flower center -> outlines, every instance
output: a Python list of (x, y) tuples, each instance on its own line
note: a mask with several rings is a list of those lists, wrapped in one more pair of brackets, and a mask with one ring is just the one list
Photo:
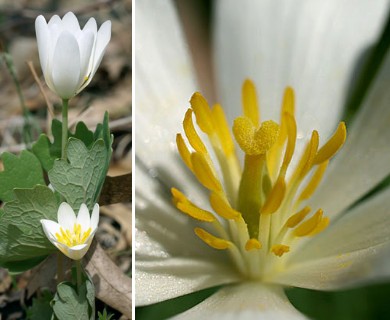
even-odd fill
[[(312, 195), (321, 181), (330, 159), (335, 155), (345, 142), (346, 136), (346, 125), (341, 121), (334, 135), (319, 149), (319, 133), (314, 130), (296, 166), (291, 168), (290, 164), (294, 154), (297, 135), (296, 121), (294, 114), (294, 91), (290, 88), (286, 88), (281, 110), (280, 126), (272, 120), (261, 122), (255, 87), (251, 80), (245, 80), (242, 91), (243, 115), (235, 119), (232, 130), (237, 143), (245, 155), (242, 168), (236, 154), (235, 147), (223, 110), (218, 104), (210, 108), (201, 94), (195, 93), (190, 100), (191, 108), (187, 110), (183, 123), (185, 135), (193, 151), (189, 149), (182, 135), (178, 134), (176, 139), (178, 150), (184, 162), (203, 186), (209, 190), (209, 202), (212, 210), (201, 209), (178, 190), (172, 187), (173, 200), (176, 207), (184, 213), (195, 219), (206, 223), (204, 228), (198, 227), (194, 229), (195, 233), (201, 240), (214, 249), (228, 251), (240, 272), (250, 278), (261, 279), (277, 265), (281, 264), (285, 254), (292, 251), (299, 239), (316, 235), (328, 226), (329, 218), (324, 216), (321, 208), (314, 210), (304, 204)], [(196, 131), (193, 121), (193, 113), (199, 129), (207, 135), (216, 159), (212, 158), (208, 149)]]
[(73, 247), (82, 244), (84, 244), (91, 232), (91, 228), (89, 228), (85, 231), (82, 231), (81, 225), (75, 223), (73, 229), (73, 230), (66, 229), (65, 231), (61, 226), (60, 230), (60, 234), (58, 233), (55, 234), (56, 237), (58, 242), (63, 244), (69, 247)]

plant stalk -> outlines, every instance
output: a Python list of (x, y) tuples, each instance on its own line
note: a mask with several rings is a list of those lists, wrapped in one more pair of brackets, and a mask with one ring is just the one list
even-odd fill
[(61, 153), (61, 157), (64, 161), (65, 160), (67, 159), (66, 154), (66, 146), (68, 138), (68, 99), (63, 99), (62, 114), (62, 136)]

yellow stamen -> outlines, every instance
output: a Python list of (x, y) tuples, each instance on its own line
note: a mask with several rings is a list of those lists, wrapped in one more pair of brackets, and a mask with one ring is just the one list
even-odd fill
[(236, 219), (240, 217), (241, 215), (238, 211), (234, 210), (227, 201), (226, 199), (225, 199), (219, 194), (215, 192), (211, 192), (210, 197), (210, 203), (213, 209), (217, 214), (223, 218), (228, 219)]
[(305, 200), (310, 198), (318, 186), (326, 170), (329, 161), (324, 161), (326, 162), (321, 163), (316, 170), (311, 178), (311, 179), (302, 192), (298, 199), (298, 201), (300, 201)]
[(213, 248), (216, 249), (221, 250), (228, 249), (233, 244), (229, 241), (216, 237), (208, 232), (201, 228), (196, 227), (194, 230), (196, 235), (207, 244)]
[(184, 162), (191, 171), (193, 171), (191, 160), (191, 154), (185, 143), (183, 138), (181, 134), (177, 134), (176, 137), (176, 142), (179, 153)]
[(313, 232), (320, 223), (322, 219), (323, 212), (320, 208), (313, 216), (299, 225), (294, 231), (295, 236), (300, 237), (306, 236)]
[(172, 187), (171, 191), (173, 196), (173, 200), (175, 205), (178, 209), (184, 213), (188, 214), (191, 217), (198, 220), (206, 222), (212, 222), (216, 220), (213, 214), (209, 212), (198, 207), (186, 198), (185, 195), (178, 190)]
[(280, 257), (285, 253), (289, 252), (290, 251), (290, 247), (286, 245), (278, 244), (272, 246), (271, 251), (272, 252), (277, 256)]
[[(84, 244), (87, 239), (91, 233), (91, 228), (88, 228), (84, 233), (80, 224), (75, 223), (72, 231), (67, 229), (68, 230), (64, 230), (61, 226), (60, 229), (60, 235), (59, 233), (55, 233), (58, 242), (68, 247), (73, 247), (77, 245)], [(64, 252), (61, 248), (60, 251)]]
[(245, 246), (245, 250), (248, 251), (255, 249), (260, 249), (262, 248), (262, 244), (256, 239), (253, 238), (248, 240)]
[(194, 127), (192, 119), (192, 110), (188, 109), (185, 115), (185, 117), (183, 121), (183, 127), (187, 138), (192, 147), (198, 152), (202, 153), (207, 154), (207, 150), (201, 139), (197, 133)]
[(260, 118), (259, 113), (259, 107), (255, 87), (252, 81), (248, 79), (246, 81), (245, 79), (242, 89), (242, 100), (244, 116), (250, 119), (255, 127), (258, 127), (259, 125)]
[(284, 94), (284, 96), (282, 106), (282, 114), (285, 113), (289, 113), (287, 114), (294, 115), (295, 113), (295, 99), (294, 90), (290, 87), (286, 87)]
[(271, 214), (275, 212), (280, 206), (283, 200), (285, 193), (286, 189), (286, 185), (283, 177), (280, 177), (276, 182), (268, 196), (262, 208), (261, 209), (261, 214)]
[(212, 118), (212, 114), (208, 104), (206, 100), (200, 93), (196, 92), (191, 98), (190, 103), (193, 110), (195, 114), (197, 123), (200, 129), (207, 134), (211, 134), (214, 130), (214, 127)]
[[(284, 93), (280, 117), (280, 126), (272, 120), (260, 122), (259, 103), (254, 84), (251, 80), (245, 80), (242, 89), (242, 99), (243, 111), (242, 116), (235, 119), (231, 133), (222, 108), (218, 103), (211, 108), (204, 97), (199, 93), (195, 93), (190, 100), (191, 108), (186, 113), (183, 124), (186, 137), (178, 134), (176, 140), (179, 153), (185, 163), (209, 193), (209, 204), (213, 210), (207, 211), (197, 206), (188, 200), (186, 196), (176, 189), (172, 189), (173, 202), (177, 208), (194, 219), (208, 223), (210, 232), (202, 228), (194, 228), (195, 234), (205, 243), (211, 247), (220, 250), (227, 250), (244, 276), (258, 280), (266, 278), (275, 270), (282, 270), (286, 261), (283, 256), (290, 251), (292, 245), (302, 237), (313, 236), (324, 230), (329, 225), (329, 218), (323, 216), (322, 208), (312, 213), (311, 208), (307, 206), (303, 207), (300, 202), (310, 199), (320, 183), (330, 160), (345, 142), (346, 134), (345, 124), (341, 123), (331, 138), (319, 149), (319, 133), (314, 130), (295, 168), (290, 171), (296, 147), (297, 135), (297, 125), (295, 117), (295, 100), (293, 88), (287, 87)], [(233, 135), (241, 150), (245, 152), (243, 167), (236, 153)], [(210, 155), (201, 137), (204, 132), (207, 136), (214, 155)], [(75, 241), (64, 231), (59, 237), (65, 241)], [(81, 231), (75, 228), (74, 232), (81, 241)], [(199, 128), (194, 127), (193, 114), (197, 124)], [(188, 143), (183, 141), (187, 137)]]
[(315, 164), (319, 164), (329, 159), (334, 156), (344, 143), (346, 139), (346, 127), (344, 122), (341, 122), (333, 136), (329, 139), (327, 143), (321, 147), (316, 156), (314, 162)]
[(233, 139), (228, 126), (225, 115), (222, 108), (219, 104), (216, 104), (212, 109), (212, 115), (214, 120), (215, 126), (215, 130), (226, 156), (228, 157), (234, 153), (234, 144)]
[(321, 220), (312, 232), (309, 233), (308, 236), (313, 236), (321, 232), (328, 226), (330, 221), (329, 217), (323, 217)]
[(295, 214), (293, 215), (287, 220), (286, 225), (289, 228), (293, 228), (297, 226), (307, 215), (311, 210), (311, 208), (307, 206)]
[(194, 174), (198, 179), (207, 189), (218, 192), (222, 191), (222, 187), (212, 167), (203, 154), (198, 152), (191, 153), (191, 161), (193, 166)]

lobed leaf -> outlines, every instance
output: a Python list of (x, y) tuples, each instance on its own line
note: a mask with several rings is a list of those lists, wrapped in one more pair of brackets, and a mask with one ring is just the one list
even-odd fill
[(7, 152), (2, 154), (2, 158), (4, 166), (4, 171), (0, 173), (0, 200), (7, 202), (15, 199), (14, 188), (31, 188), (38, 184), (44, 185), (43, 172), (39, 161), (34, 154), (24, 149), (19, 156), (17, 156)]
[(57, 250), (49, 241), (44, 234), (40, 221), (42, 219), (57, 220), (57, 212), (59, 204), (55, 194), (46, 186), (38, 185), (31, 189), (14, 189), (16, 199), (5, 204), (4, 208), (0, 212), (0, 242), (0, 265), (8, 267), (11, 272), (23, 271), (24, 267), (28, 269), (39, 263), (47, 255)]

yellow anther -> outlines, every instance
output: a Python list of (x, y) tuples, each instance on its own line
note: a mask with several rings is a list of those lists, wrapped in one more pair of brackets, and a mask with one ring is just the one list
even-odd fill
[(185, 117), (183, 121), (183, 127), (187, 138), (192, 147), (198, 152), (200, 152), (206, 154), (207, 152), (206, 148), (201, 139), (197, 133), (194, 127), (194, 125), (192, 119), (192, 110), (188, 109), (185, 115)]
[(228, 249), (233, 244), (229, 241), (216, 237), (203, 229), (198, 227), (194, 229), (196, 235), (203, 241), (211, 247), (215, 249), (221, 250)]
[(243, 110), (244, 116), (250, 119), (255, 127), (258, 127), (260, 122), (259, 108), (257, 96), (255, 86), (253, 82), (251, 80), (247, 79), (246, 81), (245, 79), (242, 89), (242, 98)]
[(295, 113), (295, 97), (294, 90), (290, 87), (289, 86), (285, 88), (284, 94), (282, 108), (282, 112), (284, 113), (286, 112), (290, 114), (290, 115), (294, 115)]
[(312, 133), (311, 139), (306, 147), (304, 152), (293, 175), (292, 181), (295, 181), (296, 178), (300, 179), (304, 178), (307, 173), (309, 172), (313, 165), (313, 162), (317, 153), (318, 148), (319, 138), (318, 132), (315, 129)]
[(283, 170), (286, 170), (291, 161), (293, 155), (295, 150), (295, 146), (297, 133), (296, 123), (295, 119), (292, 115), (288, 113), (284, 113), (283, 117), (286, 124), (287, 132), (287, 145), (284, 157), (282, 166)]
[(319, 164), (327, 160), (328, 160), (335, 155), (342, 146), (344, 143), (346, 139), (346, 127), (344, 122), (341, 122), (338, 127), (336, 131), (333, 135), (328, 141), (327, 143), (320, 148), (314, 160), (314, 164)]
[(89, 236), (91, 232), (91, 228), (88, 228), (87, 231), (84, 232), (83, 235), (80, 240), (80, 243), (84, 243)]
[(173, 196), (173, 201), (175, 205), (179, 210), (193, 218), (204, 222), (211, 222), (215, 221), (215, 218), (213, 214), (208, 211), (201, 209), (186, 198), (185, 195), (178, 190), (172, 187), (171, 191)]
[(262, 208), (260, 213), (263, 214), (271, 214), (275, 212), (280, 206), (283, 200), (286, 190), (286, 185), (283, 177), (279, 177), (269, 194)]
[(197, 123), (199, 127), (203, 132), (207, 134), (211, 134), (214, 130), (214, 127), (212, 118), (212, 114), (209, 106), (205, 98), (198, 92), (195, 92), (191, 98), (190, 103), (193, 110), (195, 114)]
[(191, 160), (191, 154), (185, 143), (183, 138), (181, 134), (177, 134), (176, 137), (176, 142), (179, 153), (182, 159), (187, 166), (192, 172), (193, 170)]
[(307, 215), (311, 210), (311, 208), (307, 206), (301, 210), (293, 215), (288, 219), (286, 223), (286, 227), (291, 228), (293, 228), (297, 226)]
[(252, 238), (253, 239), (249, 239), (246, 243), (245, 248), (246, 251), (254, 250), (252, 249), (257, 249), (257, 250), (262, 248), (262, 244), (256, 239)]
[(55, 234), (58, 242), (63, 244), (69, 247), (71, 247), (82, 244), (86, 241), (91, 232), (91, 228), (84, 232), (82, 232), (82, 228), (80, 224), (75, 223), (73, 227), (73, 231), (68, 230), (64, 230), (61, 226), (60, 229), (60, 233), (62, 234), (56, 233)]
[(216, 104), (212, 109), (212, 115), (214, 120), (215, 128), (218, 137), (226, 156), (230, 156), (234, 151), (234, 144), (233, 139), (228, 126), (224, 112), (222, 108), (219, 104)]
[(327, 217), (323, 217), (320, 222), (313, 231), (308, 234), (308, 236), (313, 236), (323, 231), (329, 225), (330, 219)]
[(210, 197), (210, 203), (213, 209), (217, 214), (223, 218), (228, 219), (236, 219), (240, 217), (241, 215), (240, 213), (232, 208), (225, 198), (223, 198), (220, 194), (215, 192), (211, 192)]
[(329, 161), (324, 161), (326, 162), (321, 163), (313, 174), (310, 180), (303, 191), (302, 192), (298, 199), (298, 201), (302, 201), (310, 198), (318, 186), (326, 170)]
[(271, 246), (271, 252), (273, 252), (276, 256), (280, 257), (285, 253), (289, 252), (290, 251), (290, 247), (286, 245), (278, 244)]
[(218, 179), (215, 174), (214, 170), (204, 155), (198, 152), (191, 153), (191, 160), (193, 168), (193, 171), (198, 180), (208, 189), (212, 191), (220, 192), (223, 189)]
[(320, 223), (322, 219), (323, 212), (320, 208), (313, 216), (299, 225), (294, 231), (295, 236), (300, 237), (306, 236), (308, 235), (315, 230), (315, 229)]
[(245, 117), (239, 117), (235, 119), (233, 126), (233, 132), (237, 142), (242, 150), (249, 155), (262, 155), (266, 153), (274, 144), (278, 138), (279, 130), (279, 126), (273, 120), (266, 121), (261, 124), (260, 128), (256, 129), (252, 122), (249, 118)]

